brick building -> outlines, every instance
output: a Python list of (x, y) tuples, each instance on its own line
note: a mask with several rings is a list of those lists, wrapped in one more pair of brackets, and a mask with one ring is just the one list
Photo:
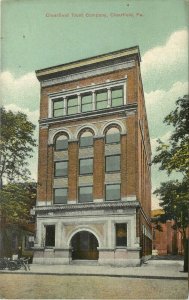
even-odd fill
[(34, 258), (34, 263), (70, 264), (77, 260), (96, 260), (100, 264), (108, 264), (126, 266), (136, 266), (140, 264), (141, 259), (151, 254), (151, 227), (150, 223), (151, 201), (151, 190), (150, 167), (151, 151), (148, 127), (140, 69), (140, 58), (139, 47), (130, 48), (36, 71), (36, 75), (41, 85), (39, 132), (38, 194), (35, 209), (37, 224)]
[(155, 221), (158, 220), (158, 216), (165, 213), (162, 209), (155, 209), (157, 210), (152, 210), (151, 214), (153, 222), (152, 221), (153, 241), (153, 252), (157, 255), (167, 255), (169, 254), (174, 255), (178, 254), (183, 255), (184, 251), (182, 240), (182, 235), (180, 231), (179, 230), (175, 230), (173, 229), (174, 221), (172, 220), (167, 220), (166, 223), (162, 223), (158, 222), (160, 226), (160, 230), (158, 230)]

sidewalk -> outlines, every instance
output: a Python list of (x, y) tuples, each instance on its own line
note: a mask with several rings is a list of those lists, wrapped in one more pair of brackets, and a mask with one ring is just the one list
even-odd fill
[(161, 279), (179, 279), (184, 280), (188, 278), (188, 273), (183, 273), (183, 261), (177, 260), (149, 260), (139, 267), (113, 267), (109, 266), (87, 265), (82, 264), (58, 265), (48, 265), (30, 264), (30, 271), (18, 270), (14, 271), (4, 270), (0, 270), (0, 273), (5, 273), (18, 274), (22, 273), (26, 274), (57, 275), (72, 275), (79, 276), (77, 275), (94, 276), (102, 276), (121, 277), (138, 278)]

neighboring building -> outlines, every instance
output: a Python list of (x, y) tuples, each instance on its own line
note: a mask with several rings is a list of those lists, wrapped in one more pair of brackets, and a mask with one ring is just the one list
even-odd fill
[[(174, 226), (174, 221), (169, 221), (169, 220), (165, 222), (167, 223), (159, 223), (161, 231), (156, 228), (156, 222), (152, 223), (153, 237), (153, 252), (157, 255), (165, 255), (169, 254), (173, 255), (180, 254), (182, 255), (184, 252), (182, 241), (182, 236), (181, 232), (177, 230), (177, 231), (172, 228), (173, 224)], [(152, 210), (152, 220), (156, 220), (160, 214), (163, 214), (164, 212), (162, 209)]]
[(96, 260), (100, 264), (106, 264), (126, 266), (140, 266), (141, 260), (151, 254), (152, 244), (150, 217), (151, 209), (151, 176), (150, 171), (151, 149), (140, 68), (140, 58), (139, 47), (130, 48), (36, 71), (37, 77), (41, 84), (39, 134), (38, 196), (35, 210), (36, 214), (37, 226), (36, 238), (34, 250), (34, 263), (70, 264), (77, 260)]

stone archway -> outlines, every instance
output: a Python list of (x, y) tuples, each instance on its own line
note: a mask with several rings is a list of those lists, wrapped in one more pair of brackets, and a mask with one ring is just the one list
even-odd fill
[(94, 234), (88, 231), (79, 231), (73, 236), (71, 240), (72, 254), (72, 259), (75, 260), (98, 260), (99, 254), (97, 247), (99, 247), (98, 241)]

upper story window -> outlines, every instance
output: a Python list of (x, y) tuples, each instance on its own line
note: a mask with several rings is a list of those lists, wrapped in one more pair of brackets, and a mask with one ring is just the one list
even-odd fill
[(88, 202), (92, 202), (93, 198), (93, 187), (91, 186), (81, 186), (83, 187), (79, 187), (79, 202), (81, 203)]
[(60, 150), (67, 150), (68, 148), (68, 138), (65, 134), (61, 134), (63, 135), (59, 135), (56, 139), (55, 144), (55, 150), (59, 151)]
[(78, 113), (78, 97), (77, 95), (72, 97), (71, 97), (67, 99), (67, 114), (69, 115)]
[(106, 162), (105, 166), (106, 172), (119, 172), (120, 170), (120, 155), (113, 155), (109, 156), (106, 156), (106, 158), (105, 162)]
[(55, 177), (64, 177), (68, 175), (68, 161), (57, 161), (59, 162), (55, 162), (54, 165), (54, 173)]
[(111, 97), (112, 107), (114, 107), (118, 106), (123, 105), (124, 99), (123, 91), (123, 87), (118, 87), (120, 88), (113, 88), (111, 92)]
[(93, 158), (86, 158), (84, 159), (80, 159), (79, 164), (80, 175), (88, 175), (93, 173)]
[(105, 187), (105, 200), (108, 201), (113, 201), (120, 200), (121, 198), (121, 185), (119, 184), (107, 184)]
[(105, 138), (106, 144), (111, 144), (120, 143), (120, 132), (118, 128), (114, 127), (110, 128), (106, 133)]
[[(51, 101), (49, 107), (49, 117), (60, 117), (66, 115), (71, 115), (80, 113), (91, 112), (94, 110), (99, 110), (108, 108), (113, 107), (117, 107), (126, 104), (126, 93), (125, 95), (126, 87), (126, 80), (119, 80), (115, 81), (97, 84), (92, 87), (88, 86), (89, 87), (78, 87), (77, 89), (65, 91), (55, 95), (53, 94), (49, 100)], [(50, 113), (52, 109), (52, 114)]]
[(54, 203), (57, 204), (65, 204), (67, 203), (68, 193), (68, 188), (55, 188), (54, 191)]
[(80, 147), (89, 147), (93, 146), (93, 134), (89, 131), (85, 131), (81, 134), (80, 139)]
[(93, 104), (92, 93), (88, 93), (90, 94), (86, 94), (82, 95), (81, 100), (81, 112), (85, 112), (92, 111), (93, 107)]
[(56, 100), (53, 100), (53, 117), (57, 117), (65, 115), (64, 114), (64, 102), (63, 98), (60, 98)]
[(108, 94), (107, 90), (103, 90), (101, 91), (97, 91), (96, 96), (96, 107), (97, 111), (98, 109), (102, 109), (107, 108), (108, 104)]

